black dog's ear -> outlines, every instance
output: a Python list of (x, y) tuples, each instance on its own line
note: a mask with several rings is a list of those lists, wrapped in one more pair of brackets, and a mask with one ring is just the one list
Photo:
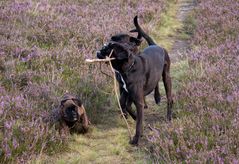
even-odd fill
[(118, 41), (119, 40), (118, 36), (112, 36), (111, 39), (113, 41)]
[(114, 55), (115, 58), (119, 60), (127, 59), (130, 55), (129, 50), (124, 45), (116, 43), (114, 43), (112, 44), (114, 51), (114, 53), (117, 55)]
[(139, 39), (134, 37), (130, 37), (130, 42), (134, 42), (137, 46), (141, 46), (140, 45), (142, 41)]

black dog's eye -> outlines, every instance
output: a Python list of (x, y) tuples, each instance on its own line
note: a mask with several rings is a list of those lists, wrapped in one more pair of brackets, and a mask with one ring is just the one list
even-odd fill
[(111, 48), (109, 47), (113, 44), (111, 43), (105, 43), (103, 47), (101, 48), (105, 50), (106, 49)]
[(108, 44), (109, 43), (104, 43), (103, 47), (107, 46)]

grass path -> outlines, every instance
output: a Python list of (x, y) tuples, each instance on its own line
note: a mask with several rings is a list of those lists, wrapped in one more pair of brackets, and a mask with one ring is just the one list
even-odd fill
[[(61, 153), (58, 153), (50, 156), (43, 154), (36, 160), (31, 163), (57, 163), (61, 164), (68, 163), (144, 163), (151, 163), (149, 155), (146, 150), (147, 141), (145, 137), (142, 138), (142, 141), (139, 147), (133, 147), (128, 144), (129, 139), (127, 129), (122, 118), (120, 117), (118, 109), (112, 107), (107, 107), (99, 114), (100, 120), (97, 124), (92, 125), (90, 132), (85, 135), (73, 135), (70, 140), (68, 148)], [(162, 15), (163, 23), (158, 27), (152, 30), (152, 34), (150, 34), (155, 39), (157, 43), (167, 48), (174, 58), (179, 48), (184, 48), (186, 41), (183, 41), (179, 36), (178, 32), (181, 31), (180, 37), (183, 35), (183, 28), (182, 23), (186, 17), (185, 11), (182, 13), (183, 5), (188, 4), (193, 0), (179, 0), (178, 4), (170, 0), (168, 11)], [(165, 119), (166, 115), (166, 100), (164, 95), (160, 106), (155, 105), (151, 94), (147, 98), (149, 109), (145, 109), (145, 133), (150, 133), (150, 130), (147, 128), (148, 124), (152, 125), (159, 122), (163, 124), (167, 123)], [(174, 89), (177, 82), (177, 78), (181, 78), (183, 75), (183, 71), (187, 66), (184, 61), (178, 61), (173, 63), (172, 68), (172, 74), (174, 82)], [(134, 131), (135, 123), (130, 117), (128, 120), (132, 131)], [(164, 92), (160, 83), (162, 96)]]

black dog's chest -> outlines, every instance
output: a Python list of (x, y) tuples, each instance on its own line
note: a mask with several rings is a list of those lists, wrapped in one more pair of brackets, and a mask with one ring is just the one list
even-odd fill
[(132, 91), (134, 88), (140, 85), (142, 85), (143, 86), (145, 82), (145, 80), (144, 75), (138, 75), (137, 72), (133, 71), (127, 74), (122, 74), (122, 79), (120, 80), (124, 79), (122, 80), (125, 81), (120, 83), (125, 83), (126, 89), (127, 87), (128, 92)]

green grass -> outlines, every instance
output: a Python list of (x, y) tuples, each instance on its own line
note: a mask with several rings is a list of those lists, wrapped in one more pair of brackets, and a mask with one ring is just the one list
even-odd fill
[(160, 20), (160, 24), (153, 29), (151, 34), (157, 43), (162, 46), (168, 50), (170, 50), (172, 47), (174, 43), (174, 38), (176, 37), (178, 29), (182, 28), (182, 22), (178, 21), (176, 17), (178, 11), (179, 5), (173, 0), (169, 0), (168, 2), (167, 0), (168, 9), (161, 15)]

